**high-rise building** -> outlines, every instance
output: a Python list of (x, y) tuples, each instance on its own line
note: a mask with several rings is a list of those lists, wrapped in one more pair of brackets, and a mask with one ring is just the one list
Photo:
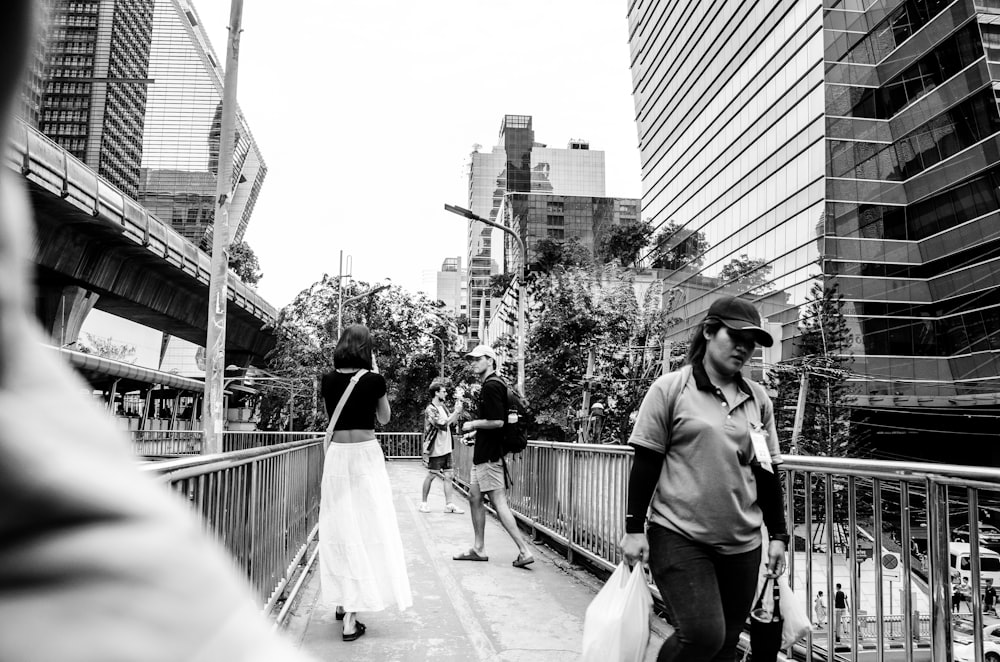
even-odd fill
[(467, 281), (468, 277), (467, 270), (462, 267), (462, 257), (445, 258), (436, 276), (436, 299), (445, 303), (445, 308), (455, 316), (468, 315)]
[[(517, 228), (526, 246), (528, 267), (535, 262), (537, 243), (546, 239), (558, 241), (575, 239), (595, 257), (604, 235), (611, 226), (639, 221), (640, 199), (560, 195), (536, 193), (507, 193), (499, 215), (500, 222), (507, 227)], [(513, 238), (505, 234), (505, 272), (515, 273), (519, 267), (521, 258), (518, 247)]]
[[(123, 191), (190, 240), (198, 242), (211, 233), (221, 139), (223, 72), (191, 0), (43, 0), (40, 4), (45, 28), (27, 68), (18, 114)], [(231, 240), (238, 241), (243, 237), (267, 169), (242, 113), (237, 109), (231, 205)]]
[[(136, 0), (132, 2), (113, 2), (109, 0), (49, 0), (45, 5), (49, 12), (47, 33), (40, 54), (32, 62), (22, 98), (26, 102), (21, 114), (33, 125), (36, 118), (40, 130), (130, 196), (136, 197), (142, 153), (143, 123), (149, 78), (148, 69), (154, 0)], [(43, 70), (45, 81), (36, 116), (34, 112), (37, 80)]]
[[(855, 408), (880, 424), (900, 424), (896, 438), (911, 444), (966, 425), (955, 415), (961, 408), (995, 411), (1000, 401), (1000, 262), (1000, 115), (995, 88), (1000, 88), (1000, 11), (993, 2), (920, 0), (898, 2), (835, 0), (820, 3), (789, 0), (759, 4), (637, 1), (629, 5), (629, 33), (643, 182), (643, 217), (687, 246), (674, 265), (673, 279), (719, 283), (716, 288), (692, 288), (682, 317), (694, 324), (723, 287), (763, 302), (771, 322), (781, 324), (784, 357), (794, 355), (799, 322), (811, 285), (819, 279), (840, 292), (854, 343), (839, 350), (850, 355)], [(759, 277), (725, 283), (733, 264), (753, 265)]]
[[(496, 221), (506, 192), (524, 193), (541, 192), (562, 195), (591, 196), (603, 197), (605, 193), (604, 152), (590, 149), (585, 140), (571, 140), (567, 149), (557, 149), (535, 142), (531, 115), (505, 115), (500, 128), (498, 145), (489, 153), (474, 151), (471, 156), (469, 175), (469, 209), (483, 218)], [(503, 241), (494, 242), (495, 234), (501, 232), (478, 222), (470, 222), (468, 229), (468, 295), (471, 339), (476, 340), (489, 322), (493, 301), (489, 294), (489, 279), (504, 261)]]
[[(149, 89), (142, 146), (142, 171), (139, 201), (158, 217), (171, 223), (178, 232), (197, 243), (210, 232), (214, 216), (214, 202), (221, 137), (221, 114), (224, 72), (191, 0), (156, 0), (152, 21), (153, 28), (149, 62)], [(234, 150), (233, 189), (230, 212), (232, 241), (242, 240), (268, 168), (241, 112), (237, 110)]]

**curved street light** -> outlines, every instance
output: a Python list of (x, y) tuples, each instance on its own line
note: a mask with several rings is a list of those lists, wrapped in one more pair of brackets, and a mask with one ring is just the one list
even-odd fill
[(373, 295), (392, 286), (390, 282), (376, 287), (364, 293), (344, 300), (338, 303), (338, 310), (337, 333), (336, 339), (339, 340), (342, 330), (342, 314), (343, 306), (350, 303)]
[(521, 257), (519, 266), (518, 283), (518, 298), (517, 321), (518, 338), (517, 361), (517, 388), (522, 395), (525, 391), (525, 328), (524, 310), (526, 295), (524, 274), (527, 256), (524, 241), (517, 232), (499, 223), (481, 217), (470, 210), (445, 203), (444, 207), (446, 211), (462, 216), (470, 220), (477, 221), (498, 229), (512, 236), (517, 242)]

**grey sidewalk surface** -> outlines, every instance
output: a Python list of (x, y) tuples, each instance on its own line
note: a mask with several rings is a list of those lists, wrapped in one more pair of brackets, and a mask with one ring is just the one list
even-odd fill
[[(516, 547), (494, 517), (487, 516), (486, 546), (489, 562), (453, 561), (452, 556), (471, 547), (472, 528), (467, 501), (458, 496), (455, 503), (468, 512), (462, 515), (443, 513), (444, 500), (440, 481), (434, 483), (429, 501), (432, 513), (419, 513), (421, 483), (426, 473), (419, 462), (393, 461), (388, 466), (414, 601), (411, 609), (358, 614), (368, 633), (354, 642), (342, 642), (342, 624), (335, 620), (335, 605), (325, 603), (320, 592), (318, 573), (312, 572), (287, 624), (287, 633), (301, 649), (321, 660), (413, 660), (458, 661), (487, 660), (560, 662), (579, 659), (585, 610), (602, 583), (568, 563), (563, 557), (540, 545), (531, 545), (537, 562), (523, 570), (510, 565), (517, 555)], [(654, 633), (646, 658), (653, 661), (662, 639)]]

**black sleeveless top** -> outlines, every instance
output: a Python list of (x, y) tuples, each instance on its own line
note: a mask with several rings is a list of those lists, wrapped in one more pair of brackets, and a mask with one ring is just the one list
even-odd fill
[[(378, 400), (387, 392), (386, 382), (380, 374), (368, 372), (359, 380), (346, 403), (334, 428), (336, 430), (374, 430), (376, 421), (375, 413)], [(331, 416), (354, 374), (333, 371), (324, 375), (322, 379), (321, 393), (325, 403), (327, 414)]]

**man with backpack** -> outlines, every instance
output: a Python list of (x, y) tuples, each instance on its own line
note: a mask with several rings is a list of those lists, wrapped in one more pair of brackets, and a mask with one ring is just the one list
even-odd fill
[(512, 562), (514, 567), (523, 568), (534, 562), (534, 558), (524, 541), (507, 501), (504, 457), (506, 453), (504, 428), (510, 405), (507, 386), (496, 374), (497, 357), (493, 349), (485, 345), (479, 345), (466, 355), (472, 369), (482, 382), (479, 408), (475, 419), (463, 423), (463, 443), (474, 446), (469, 499), (471, 515), (474, 531), (474, 545), (467, 552), (453, 556), (453, 560), (474, 561), (489, 561), (485, 551), (485, 522), (486, 514), (485, 499), (487, 495), (502, 525), (518, 548), (518, 558)]

